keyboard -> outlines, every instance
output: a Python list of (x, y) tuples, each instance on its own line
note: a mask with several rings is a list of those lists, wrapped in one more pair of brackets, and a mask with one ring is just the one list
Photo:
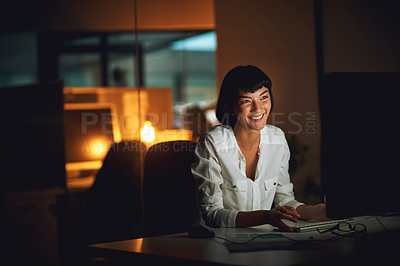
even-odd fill
[(338, 220), (334, 220), (317, 222), (316, 222), (299, 225), (295, 225), (291, 227), (294, 229), (294, 232), (305, 232), (317, 230), (325, 230), (330, 228), (341, 222), (347, 222), (352, 221), (349, 219), (342, 219)]

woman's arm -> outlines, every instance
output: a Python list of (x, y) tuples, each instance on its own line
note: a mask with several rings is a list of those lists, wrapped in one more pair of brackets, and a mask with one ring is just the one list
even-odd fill
[(236, 227), (247, 227), (260, 225), (265, 224), (270, 224), (279, 228), (284, 231), (293, 231), (293, 229), (281, 220), (284, 219), (296, 222), (300, 219), (307, 220), (329, 220), (326, 216), (326, 204), (319, 204), (317, 205), (301, 205), (295, 209), (289, 206), (284, 206), (276, 208), (272, 210), (263, 210), (244, 212), (242, 211), (237, 214), (236, 219)]
[(213, 139), (208, 135), (203, 135), (197, 144), (195, 151), (197, 162), (192, 165), (192, 173), (195, 180), (198, 192), (199, 206), (206, 224), (211, 227), (235, 227), (236, 214), (239, 212), (236, 210), (225, 209), (223, 203), (223, 193), (220, 186), (223, 184), (223, 178), (221, 174), (221, 165), (218, 159), (214, 145)]
[(280, 168), (279, 177), (274, 198), (274, 206), (290, 206), (296, 209), (301, 205), (305, 205), (304, 204), (296, 200), (293, 189), (295, 188), (291, 182), (289, 171), (289, 166), (290, 152), (289, 147), (283, 133), (282, 134), (281, 139), (283, 147), (283, 153)]
[(236, 227), (244, 227), (255, 226), (265, 224), (270, 224), (279, 228), (284, 231), (293, 231), (293, 229), (284, 223), (281, 219), (286, 219), (295, 222), (297, 222), (300, 217), (296, 210), (292, 207), (287, 206), (283, 206), (270, 210), (262, 210), (246, 212), (239, 212), (236, 217)]
[(323, 221), (325, 220), (329, 220), (326, 216), (326, 205), (322, 203), (321, 204), (313, 205), (301, 205), (296, 208), (296, 210), (300, 215), (300, 219), (305, 220), (319, 220)]

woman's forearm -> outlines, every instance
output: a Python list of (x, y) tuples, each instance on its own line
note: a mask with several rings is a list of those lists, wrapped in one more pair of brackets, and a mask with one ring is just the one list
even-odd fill
[(236, 227), (247, 227), (261, 225), (267, 223), (267, 212), (269, 211), (263, 210), (257, 210), (259, 211), (240, 212), (237, 214), (236, 221)]
[(265, 224), (270, 224), (281, 229), (285, 231), (292, 231), (293, 229), (283, 222), (282, 219), (286, 219), (297, 223), (297, 220), (300, 216), (293, 207), (286, 206), (282, 206), (269, 210), (262, 210), (247, 212), (238, 212), (236, 219), (236, 227), (244, 227), (255, 226)]
[(300, 205), (300, 206), (296, 208), (296, 210), (300, 215), (300, 219), (305, 220), (309, 220), (313, 219), (313, 214), (312, 205)]
[(300, 206), (296, 208), (296, 210), (300, 215), (300, 219), (305, 220), (329, 220), (326, 216), (326, 205), (321, 203), (322, 204), (312, 205), (300, 205)]

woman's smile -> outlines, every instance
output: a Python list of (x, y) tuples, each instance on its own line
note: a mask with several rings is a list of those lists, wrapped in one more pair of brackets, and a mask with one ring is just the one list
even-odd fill
[(251, 119), (256, 122), (262, 121), (261, 120), (264, 116), (265, 113), (262, 114), (258, 116), (254, 116), (248, 117)]

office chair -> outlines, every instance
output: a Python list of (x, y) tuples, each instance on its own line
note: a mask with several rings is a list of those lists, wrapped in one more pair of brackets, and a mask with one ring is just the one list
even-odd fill
[(85, 215), (85, 229), (83, 233), (86, 235), (86, 242), (91, 243), (121, 240), (131, 238), (139, 237), (143, 236), (142, 225), (141, 177), (141, 173), (140, 152), (144, 158), (144, 153), (146, 149), (144, 143), (137, 141), (127, 141), (116, 143), (110, 148), (106, 157), (93, 185), (87, 193), (87, 203)]
[(191, 171), (191, 164), (195, 161), (194, 150), (197, 143), (193, 141), (170, 141), (153, 145), (146, 153), (144, 165), (143, 193), (144, 213), (144, 220), (145, 236), (163, 235), (182, 232), (186, 232), (199, 219), (199, 210), (197, 205), (194, 180)]

